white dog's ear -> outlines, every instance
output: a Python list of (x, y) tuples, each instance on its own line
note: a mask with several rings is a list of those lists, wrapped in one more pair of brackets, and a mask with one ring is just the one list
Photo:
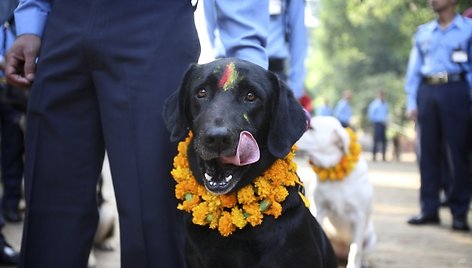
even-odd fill
[(350, 138), (348, 133), (344, 127), (342, 127), (339, 123), (339, 126), (336, 126), (334, 130), (334, 134), (336, 142), (343, 151), (347, 154), (349, 151), (350, 142)]

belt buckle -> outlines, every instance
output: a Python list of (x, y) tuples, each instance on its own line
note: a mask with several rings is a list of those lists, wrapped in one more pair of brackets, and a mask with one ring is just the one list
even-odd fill
[(433, 79), (434, 83), (439, 84), (449, 83), (448, 82), (448, 73), (446, 72), (441, 72), (434, 75), (433, 74)]

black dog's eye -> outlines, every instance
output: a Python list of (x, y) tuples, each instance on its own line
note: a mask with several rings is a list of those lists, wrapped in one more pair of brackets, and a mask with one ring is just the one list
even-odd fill
[(199, 89), (197, 92), (197, 96), (198, 98), (202, 98), (206, 97), (208, 93), (206, 89), (202, 88), (203, 89)]
[(257, 97), (256, 96), (254, 93), (250, 92), (248, 92), (245, 97), (245, 100), (251, 102), (255, 101)]

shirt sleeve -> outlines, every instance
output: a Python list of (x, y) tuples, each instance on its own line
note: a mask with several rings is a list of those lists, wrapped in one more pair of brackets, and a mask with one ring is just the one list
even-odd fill
[(305, 60), (307, 55), (308, 45), (308, 34), (305, 22), (304, 12), (305, 8), (303, 0), (293, 0), (289, 2), (288, 16), (290, 31), (289, 43), (290, 57), (289, 84), (294, 92), (295, 97), (299, 98), (302, 97), (304, 90), (304, 84), (306, 75)]
[(373, 122), (374, 118), (374, 117), (375, 101), (375, 100), (371, 102), (368, 107), (368, 117), (369, 121)]
[(422, 59), (421, 54), (415, 41), (412, 49), (410, 53), (405, 82), (405, 91), (407, 94), (407, 111), (409, 112), (417, 109), (416, 97), (418, 88), (420, 84), (422, 78), (421, 71)]
[(267, 39), (270, 20), (268, 4), (268, 0), (215, 0), (215, 11), (217, 19), (217, 23), (221, 40), (224, 46), (227, 57), (235, 57), (241, 59), (250, 61), (267, 69), (268, 65), (268, 57), (265, 50)]
[(208, 38), (209, 38), (211, 44), (214, 45), (215, 40), (216, 20), (216, 16), (214, 7), (215, 5), (215, 0), (204, 0), (203, 3), (204, 9), (204, 13), (206, 25), (206, 29), (208, 34)]
[(341, 99), (336, 105), (333, 113), (335, 117), (339, 118), (340, 117), (344, 104), (343, 106), (343, 102)]
[(18, 6), (15, 10), (15, 20), (17, 35), (19, 36), (25, 34), (33, 34), (38, 36), (42, 36), (47, 17), (51, 9), (52, 3), (53, 0), (20, 0)]

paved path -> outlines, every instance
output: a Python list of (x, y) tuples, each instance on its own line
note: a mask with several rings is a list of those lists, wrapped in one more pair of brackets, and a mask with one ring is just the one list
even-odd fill
[[(378, 241), (374, 252), (369, 258), (370, 268), (442, 268), (446, 267), (463, 268), (472, 268), (472, 233), (459, 233), (450, 231), (451, 217), (448, 208), (441, 209), (440, 214), (442, 221), (441, 226), (427, 226), (419, 227), (406, 225), (406, 220), (409, 216), (418, 212), (418, 196), (419, 178), (416, 165), (413, 156), (406, 155), (403, 162), (379, 162), (375, 163), (369, 162), (369, 177), (373, 184), (375, 191), (373, 216), (378, 236)], [(119, 248), (118, 237), (114, 241), (117, 248), (114, 252), (96, 252), (98, 263), (97, 268), (119, 268)], [(21, 224), (8, 224), (5, 228), (6, 236), (15, 248), (19, 248), (21, 233)], [(311, 172), (305, 164), (299, 165), (302, 176)], [(469, 213), (469, 223), (472, 223), (472, 213)]]

